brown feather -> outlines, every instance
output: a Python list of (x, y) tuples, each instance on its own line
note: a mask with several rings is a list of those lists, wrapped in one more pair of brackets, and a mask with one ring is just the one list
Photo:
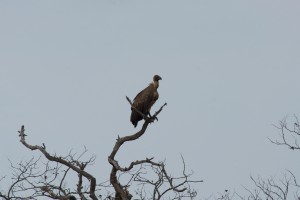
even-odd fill
[[(151, 114), (150, 113), (151, 108), (156, 101), (158, 99), (159, 95), (157, 91), (158, 85), (158, 80), (156, 80), (139, 93), (137, 95), (134, 99), (133, 104), (133, 106), (145, 115)], [(137, 112), (132, 108), (130, 109), (132, 110), (130, 120), (134, 126), (135, 127), (137, 126), (138, 122), (139, 121), (143, 119), (143, 117)]]

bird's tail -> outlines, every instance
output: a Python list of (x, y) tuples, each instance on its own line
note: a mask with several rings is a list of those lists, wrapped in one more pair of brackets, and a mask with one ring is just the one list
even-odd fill
[(133, 109), (131, 115), (130, 120), (134, 126), (135, 128), (137, 125), (139, 120), (140, 121), (142, 119), (143, 119), (141, 115), (135, 111)]

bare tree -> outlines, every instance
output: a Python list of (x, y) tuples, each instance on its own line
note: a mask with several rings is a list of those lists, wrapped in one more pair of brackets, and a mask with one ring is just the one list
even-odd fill
[(291, 188), (295, 186), (299, 187), (296, 181), (294, 174), (293, 174), (289, 171), (288, 170), (288, 174), (283, 174), (283, 178), (277, 179), (274, 177), (269, 178), (266, 180), (262, 179), (261, 177), (257, 177), (256, 179), (251, 176), (251, 179), (255, 185), (257, 189), (250, 193), (251, 194), (250, 198), (254, 200), (267, 199), (275, 199), (286, 200), (291, 199), (294, 195), (294, 199), (298, 200), (298, 196), (297, 193), (293, 194), (291, 194)]
[[(288, 200), (292, 199), (299, 200), (300, 196), (298, 193), (299, 187), (297, 180), (295, 176), (291, 171), (287, 170), (287, 172), (283, 174), (281, 178), (271, 177), (267, 179), (264, 179), (259, 176), (256, 179), (252, 176), (250, 177), (255, 186), (255, 189), (251, 190), (244, 188), (249, 192), (249, 196), (243, 198), (241, 199), (260, 200), (266, 200), (264, 199), (271, 200), (275, 199), (278, 200)], [(298, 141), (298, 137), (300, 137), (300, 132), (299, 119), (295, 115), (293, 121), (289, 123), (286, 118), (280, 121), (278, 125), (274, 125), (279, 131), (280, 138), (275, 140), (268, 138), (271, 143), (281, 146), (285, 146), (292, 150), (299, 150), (300, 148)]]
[[(235, 192), (231, 192), (230, 190), (226, 189), (222, 192), (218, 192), (217, 194), (211, 195), (209, 197), (202, 199), (205, 200), (231, 200), (235, 199), (237, 199), (235, 198), (240, 196)], [(239, 199), (242, 197), (238, 198)]]
[[(59, 156), (48, 152), (44, 143), (41, 145), (32, 145), (27, 142), (24, 125), (19, 131), (20, 141), (27, 149), (40, 152), (41, 156), (37, 158), (34, 157), (27, 161), (22, 161), (17, 164), (10, 162), (12, 171), (11, 183), (6, 191), (3, 191), (3, 186), (0, 190), (0, 198), (7, 200), (16, 199), (37, 199), (41, 197), (50, 199), (71, 200), (79, 199), (106, 200), (129, 200), (134, 196), (128, 191), (134, 191), (138, 199), (181, 199), (185, 198), (192, 199), (196, 197), (197, 191), (193, 190), (191, 184), (201, 182), (191, 180), (192, 172), (188, 173), (185, 168), (186, 166), (182, 156), (183, 169), (181, 176), (174, 177), (169, 174), (166, 169), (166, 163), (154, 161), (154, 158), (147, 158), (131, 162), (129, 166), (125, 167), (120, 166), (115, 158), (121, 146), (126, 142), (136, 140), (144, 134), (149, 124), (157, 120), (157, 116), (162, 110), (166, 103), (152, 116), (148, 117), (139, 112), (136, 108), (132, 107), (144, 117), (144, 123), (141, 130), (131, 135), (122, 137), (118, 137), (111, 153), (108, 157), (108, 161), (112, 167), (109, 180), (105, 181), (101, 183), (97, 183), (96, 178), (86, 170), (88, 166), (93, 165), (96, 157), (93, 155), (85, 159), (87, 152), (86, 147), (80, 155), (71, 151), (67, 156)], [(73, 180), (77, 179), (75, 184), (69, 185), (68, 180)], [(131, 100), (127, 97), (128, 102), (132, 105)], [(6, 177), (0, 177), (1, 182)]]
[[(236, 192), (230, 192), (229, 190), (225, 190), (225, 192), (216, 194), (204, 200), (212, 200), (210, 199), (219, 200), (231, 200), (235, 199), (244, 200), (289, 200), (291, 199), (300, 200), (300, 196), (299, 192), (300, 185), (298, 184), (296, 176), (290, 171), (286, 169), (286, 173), (283, 173), (281, 177), (272, 177), (265, 179), (260, 176), (255, 178), (252, 176), (250, 177), (254, 185), (254, 189), (249, 189), (248, 187), (244, 187), (246, 192), (244, 196)], [(299, 150), (300, 146), (298, 142), (298, 138), (300, 138), (300, 127), (298, 118), (295, 115), (292, 122), (288, 122), (287, 118), (280, 121), (278, 125), (274, 125), (279, 131), (280, 138), (275, 140), (268, 138), (271, 143), (281, 146), (285, 146), (292, 150)]]
[[(42, 196), (54, 199), (75, 199), (74, 195), (77, 194), (82, 199), (86, 199), (86, 194), (93, 200), (97, 199), (95, 192), (97, 191), (96, 186), (96, 178), (84, 169), (89, 165), (94, 164), (95, 156), (91, 156), (87, 161), (79, 161), (87, 151), (86, 147), (83, 152), (78, 155), (75, 153), (70, 152), (67, 156), (63, 157), (55, 155), (51, 155), (46, 149), (46, 144), (38, 145), (30, 145), (26, 140), (25, 128), (22, 126), (19, 132), (20, 141), (24, 146), (33, 151), (40, 151), (45, 159), (42, 161), (40, 156), (37, 160), (33, 158), (25, 162), (20, 162), (16, 165), (10, 164), (13, 171), (12, 183), (6, 194), (1, 193), (0, 196), (5, 199), (34, 199)], [(66, 187), (66, 177), (72, 172), (77, 174), (78, 178), (76, 190), (72, 191)], [(87, 179), (89, 183), (88, 186), (83, 187), (83, 178)]]
[(279, 121), (279, 125), (274, 125), (279, 131), (280, 139), (278, 140), (269, 139), (271, 142), (277, 145), (281, 145), (286, 146), (291, 149), (294, 150), (299, 150), (300, 148), (299, 144), (298, 143), (298, 139), (300, 136), (300, 128), (299, 121), (297, 116), (294, 116), (294, 118), (293, 122), (289, 123), (287, 122), (287, 118), (283, 119), (284, 120)]
[(252, 176), (250, 177), (255, 187), (251, 189), (248, 187), (244, 187), (244, 191), (242, 191), (243, 195), (235, 191), (232, 192), (226, 189), (223, 193), (218, 193), (209, 197), (203, 200), (289, 200), (293, 199), (295, 200), (299, 200), (299, 195), (297, 189), (300, 187), (297, 182), (295, 175), (289, 171), (288, 171), (280, 178), (273, 177), (266, 179), (259, 176), (256, 179)]
[[(110, 181), (114, 188), (116, 192), (115, 198), (118, 200), (127, 200), (131, 199), (132, 195), (128, 192), (128, 184), (123, 185), (119, 182), (117, 177), (119, 172), (128, 172), (137, 166), (140, 166), (139, 170), (133, 175), (133, 181), (141, 183), (143, 189), (145, 185), (151, 185), (153, 189), (151, 197), (149, 199), (157, 200), (161, 199), (164, 195), (170, 191), (175, 193), (173, 199), (180, 199), (184, 197), (192, 198), (196, 196), (196, 193), (190, 189), (190, 183), (200, 182), (202, 181), (195, 181), (189, 180), (191, 174), (186, 174), (184, 159), (183, 161), (184, 165), (183, 176), (175, 178), (171, 177), (166, 171), (164, 162), (157, 162), (153, 161), (153, 158), (148, 158), (131, 162), (129, 166), (125, 167), (121, 167), (115, 159), (116, 154), (122, 145), (126, 142), (132, 141), (137, 139), (142, 136), (145, 132), (149, 124), (157, 120), (157, 115), (162, 111), (163, 107), (167, 105), (166, 103), (152, 116), (150, 118), (142, 113), (137, 109), (133, 105), (130, 99), (126, 97), (132, 108), (136, 110), (145, 120), (141, 130), (132, 135), (122, 137), (118, 137), (112, 152), (108, 158), (109, 163), (112, 165), (112, 168), (110, 176)], [(157, 180), (150, 179), (144, 176), (145, 173), (142, 171), (146, 168), (151, 168), (153, 172), (157, 175)], [(144, 199), (147, 197), (142, 195), (141, 197)]]

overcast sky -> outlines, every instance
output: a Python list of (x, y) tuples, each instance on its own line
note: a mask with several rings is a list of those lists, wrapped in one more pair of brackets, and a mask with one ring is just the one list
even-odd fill
[(124, 145), (117, 156), (121, 164), (127, 165), (130, 161), (154, 156), (156, 160), (166, 160), (168, 169), (175, 174), (180, 172), (181, 166), (180, 153), (184, 156), (188, 168), (195, 172), (194, 178), (205, 180), (197, 188), (200, 198), (228, 189), (242, 191), (242, 185), (251, 186), (249, 176), (279, 176), (288, 168), (300, 178), (300, 154), (271, 144), (267, 138), (277, 138), (278, 130), (272, 125), (287, 116), (300, 115), (299, 109), (300, 95), (299, 91), (300, 59), (300, 0), (253, 0), (249, 1), (231, 0), (226, 1), (198, 0), (180, 1), (176, 0), (158, 1), (135, 0), (79, 1), (30, 1), (0, 1), (0, 8), (0, 153), (0, 175), (10, 174), (8, 158), (14, 162), (40, 155), (26, 149), (20, 144), (17, 131), (24, 124), (28, 135), (27, 141), (33, 145), (45, 143), (49, 152), (65, 155), (72, 149), (80, 152), (85, 145), (90, 153), (98, 156), (95, 165), (89, 168), (99, 182), (109, 179), (110, 164), (106, 161), (117, 137), (134, 133), (141, 125), (134, 129), (129, 120), (130, 107), (124, 96), (132, 98), (150, 83), (154, 74), (159, 74), (162, 78), (159, 89), (160, 97), (151, 111), (157, 110), (164, 102), (169, 104), (159, 116), (159, 121), (151, 124), (144, 136), (138, 140)]

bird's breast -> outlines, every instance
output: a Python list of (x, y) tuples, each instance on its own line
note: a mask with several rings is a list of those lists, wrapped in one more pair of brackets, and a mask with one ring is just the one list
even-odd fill
[(159, 98), (159, 95), (157, 91), (155, 93), (154, 91), (153, 98), (155, 101)]

